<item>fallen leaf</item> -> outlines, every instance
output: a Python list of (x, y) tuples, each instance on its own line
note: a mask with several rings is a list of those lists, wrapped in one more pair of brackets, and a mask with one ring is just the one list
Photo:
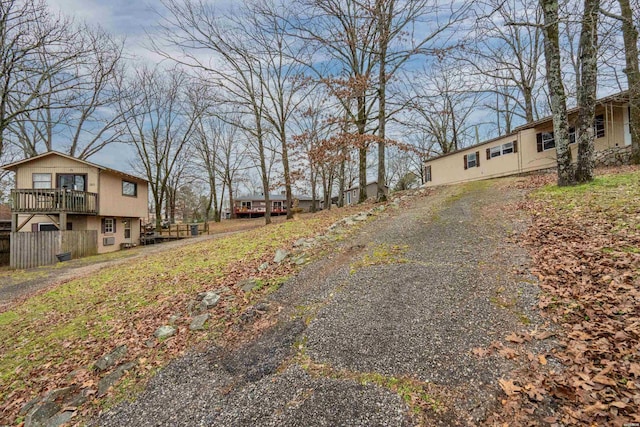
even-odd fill
[(512, 380), (499, 379), (499, 384), (504, 392), (509, 396), (514, 395), (512, 394), (518, 393), (522, 390), (521, 387), (516, 386)]

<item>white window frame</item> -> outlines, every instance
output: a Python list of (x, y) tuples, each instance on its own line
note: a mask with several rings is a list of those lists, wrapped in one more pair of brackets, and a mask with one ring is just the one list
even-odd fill
[(131, 239), (131, 226), (132, 222), (131, 219), (123, 219), (122, 223), (123, 223), (124, 234), (124, 238), (127, 239)]
[(272, 208), (274, 210), (278, 210), (276, 209), (282, 210), (283, 208), (283, 202), (281, 201), (273, 201)]
[(501, 146), (490, 147), (490, 158), (498, 157), (502, 154), (502, 150)]
[(107, 234), (113, 234), (114, 232), (115, 219), (113, 218), (105, 218), (104, 227), (104, 233)]
[[(555, 136), (553, 132), (543, 132), (541, 133), (542, 145), (543, 151), (551, 150), (556, 148), (555, 140)], [(551, 146), (547, 147), (548, 144), (554, 144)]]
[(594, 122), (593, 126), (594, 130), (594, 134), (595, 138), (602, 138), (606, 136), (606, 132), (605, 119), (604, 114), (599, 114), (594, 117)]
[(476, 154), (474, 151), (473, 153), (467, 154), (467, 168), (477, 167), (477, 161)]
[(241, 208), (244, 209), (251, 210), (252, 208), (252, 201), (241, 201)]
[(514, 152), (514, 143), (512, 142), (508, 142), (501, 145), (501, 154), (504, 155), (509, 154)]
[[(52, 187), (52, 174), (50, 173), (33, 173), (32, 176), (32, 188), (35, 189), (51, 189)], [(40, 186), (35, 184), (38, 183), (47, 183), (47, 186)], [(47, 180), (41, 179), (36, 179), (37, 177), (41, 178), (46, 176), (48, 178)]]

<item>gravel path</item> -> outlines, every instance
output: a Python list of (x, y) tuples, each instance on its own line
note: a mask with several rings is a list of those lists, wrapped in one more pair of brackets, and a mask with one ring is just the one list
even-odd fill
[[(497, 381), (515, 368), (506, 358), (495, 356), (477, 357), (472, 350), (487, 347), (514, 331), (530, 330), (539, 321), (532, 312), (537, 288), (513, 271), (527, 262), (524, 252), (506, 240), (509, 233), (522, 228), (521, 219), (507, 213), (505, 206), (523, 195), (500, 182), (440, 189), (428, 196), (415, 196), (366, 225), (323, 258), (309, 266), (270, 297), (269, 312), (277, 313), (278, 323), (255, 340), (233, 349), (212, 348), (205, 353), (193, 354), (172, 363), (151, 381), (148, 387), (134, 402), (121, 404), (94, 421), (95, 425), (114, 426), (205, 425), (228, 426), (335, 426), (479, 425), (499, 404), (501, 393)], [(418, 419), (400, 396), (390, 389), (357, 380), (366, 376), (383, 379), (410, 378), (428, 386), (438, 400), (437, 408)]]

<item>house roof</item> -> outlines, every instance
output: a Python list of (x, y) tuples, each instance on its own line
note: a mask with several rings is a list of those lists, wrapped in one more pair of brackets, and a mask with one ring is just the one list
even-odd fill
[(95, 168), (138, 181), (148, 182), (148, 180), (127, 173), (90, 162), (70, 156), (66, 154), (55, 151), (50, 151), (45, 153), (8, 164), (6, 165), (0, 166), (0, 169), (15, 171), (20, 166), (27, 163), (47, 157), (54, 155), (69, 159)]
[[(260, 201), (264, 200), (264, 194), (252, 194), (248, 195), (240, 196), (235, 198), (236, 201)], [(286, 196), (281, 194), (269, 194), (269, 201), (286, 201)], [(301, 201), (313, 201), (312, 197), (304, 195), (293, 195), (292, 198)]]
[[(516, 128), (510, 133), (501, 135), (481, 142), (473, 145), (469, 146), (425, 160), (427, 162), (437, 159), (460, 153), (460, 152), (473, 149), (508, 137), (517, 135), (521, 131), (533, 128), (552, 121), (552, 116), (547, 116), (545, 117), (533, 122), (527, 123)], [(595, 104), (600, 105), (611, 102), (626, 102), (628, 99), (628, 91), (623, 91), (597, 100)], [(566, 111), (568, 115), (577, 113), (580, 109), (576, 107)]]

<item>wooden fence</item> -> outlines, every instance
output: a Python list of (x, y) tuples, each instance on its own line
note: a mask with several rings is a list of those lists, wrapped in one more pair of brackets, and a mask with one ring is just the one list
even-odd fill
[(10, 268), (23, 269), (58, 263), (56, 255), (70, 252), (73, 259), (97, 254), (97, 230), (87, 230), (83, 231), (52, 231), (30, 232), (12, 232), (10, 238)]
[[(169, 237), (182, 238), (193, 237), (191, 229), (192, 224), (172, 224), (167, 228), (158, 230), (157, 234), (161, 237)], [(209, 234), (209, 222), (194, 224), (192, 225), (197, 225), (198, 229), (198, 235), (205, 234)]]
[(9, 265), (10, 243), (10, 236), (7, 232), (7, 234), (0, 234), (0, 266)]

